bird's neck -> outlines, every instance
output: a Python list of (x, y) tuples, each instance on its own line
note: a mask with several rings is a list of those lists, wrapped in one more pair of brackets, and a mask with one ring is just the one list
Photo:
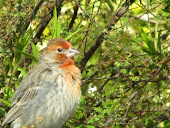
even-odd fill
[(69, 67), (74, 65), (74, 61), (70, 59), (68, 59), (64, 61), (60, 66), (62, 68), (64, 68)]

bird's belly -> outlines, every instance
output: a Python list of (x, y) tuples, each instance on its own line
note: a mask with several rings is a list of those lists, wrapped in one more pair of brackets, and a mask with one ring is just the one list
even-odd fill
[[(65, 123), (71, 116), (75, 111), (77, 107), (80, 102), (81, 96), (78, 97), (73, 95), (69, 92), (65, 91), (64, 93), (54, 94), (57, 93), (58, 93), (58, 91), (56, 92), (52, 91), (47, 97), (47, 99), (51, 99), (46, 101), (48, 102), (45, 103), (47, 107), (47, 110), (44, 112), (46, 116), (44, 117), (44, 121), (43, 123), (45, 127), (43, 128), (58, 128), (62, 127)], [(43, 119), (42, 120), (43, 122)]]
[[(30, 106), (30, 108), (29, 110), (31, 114), (27, 115), (27, 118), (23, 113), (24, 117), (22, 116), (13, 122), (13, 128), (31, 127), (36, 128), (61, 128), (71, 116), (75, 111), (77, 107), (80, 102), (81, 96), (81, 91), (79, 97), (76, 93), (76, 95), (73, 95), (73, 94), (70, 90), (62, 88), (59, 92), (59, 88), (55, 89), (51, 91), (46, 95), (44, 99), (41, 99), (37, 105)], [(27, 120), (22, 120), (25, 119)], [(26, 112), (28, 113), (28, 111)]]
[(74, 95), (70, 92), (62, 88), (61, 91), (58, 91), (58, 88), (56, 91), (54, 90), (49, 93), (46, 98), (47, 98), (46, 103), (44, 103), (46, 107), (46, 109), (45, 111), (43, 107), (40, 111), (44, 111), (44, 115), (41, 119), (41, 116), (37, 116), (38, 120), (38, 124), (41, 124), (41, 120), (42, 122), (43, 127), (41, 125), (41, 128), (59, 128), (63, 126), (65, 123), (70, 117), (76, 109), (78, 104), (79, 104), (81, 96)]

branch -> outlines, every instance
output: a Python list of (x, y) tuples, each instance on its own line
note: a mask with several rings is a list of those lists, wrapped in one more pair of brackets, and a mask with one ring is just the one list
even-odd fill
[(78, 10), (78, 6), (76, 4), (76, 7), (74, 9), (74, 13), (71, 21), (69, 25), (69, 29), (71, 29), (73, 26), (75, 20), (77, 16)]
[(51, 8), (49, 12), (46, 16), (45, 18), (42, 18), (39, 28), (36, 34), (34, 40), (33, 38), (35, 44), (36, 43), (38, 39), (39, 41), (40, 37), (42, 34), (47, 25), (53, 16), (53, 9), (56, 4), (57, 14), (57, 18), (61, 9), (61, 5), (64, 0), (57, 0), (59, 1), (55, 0), (57, 1), (51, 6), (49, 7)]
[[(127, 12), (129, 7), (135, 0), (126, 0), (126, 1), (122, 7), (115, 13), (110, 21), (106, 27), (108, 31), (110, 31), (112, 27), (113, 26), (114, 26), (121, 17)], [(91, 57), (97, 49), (101, 44), (102, 43), (104, 39), (104, 35), (108, 34), (103, 32), (98, 36), (98, 37), (96, 41), (90, 49), (85, 55), (85, 56), (81, 61), (80, 63), (81, 67), (81, 71), (83, 70), (86, 64)], [(79, 6), (77, 3), (76, 4)]]
[[(51, 19), (53, 15), (53, 9), (55, 5), (58, 13), (59, 14), (61, 7), (61, 5), (64, 0), (58, 0), (60, 1), (56, 1), (52, 6), (49, 7), (51, 8), (45, 17), (43, 17), (40, 24), (36, 34), (33, 40), (34, 44), (35, 44), (39, 41), (40, 37), (42, 34), (45, 28)], [(20, 61), (19, 66), (20, 67), (24, 67), (24, 63), (28, 61), (28, 58), (25, 56), (24, 55)], [(26, 51), (27, 53), (31, 53), (32, 49), (31, 44), (29, 44)], [(15, 74), (17, 77), (20, 73), (20, 71), (16, 71)], [(28, 62), (31, 63), (31, 62), (32, 61)]]
[(44, 0), (43, 0), (39, 1), (39, 2), (35, 7), (28, 19), (26, 21), (24, 29), (25, 31), (27, 29), (30, 23), (33, 19), (35, 16), (35, 15), (42, 4), (43, 4)]

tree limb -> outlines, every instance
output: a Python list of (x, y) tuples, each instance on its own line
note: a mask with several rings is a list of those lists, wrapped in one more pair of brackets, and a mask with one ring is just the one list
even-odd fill
[[(42, 34), (45, 28), (51, 19), (53, 15), (53, 9), (55, 5), (58, 13), (59, 14), (61, 7), (61, 5), (64, 0), (58, 0), (60, 1), (56, 1), (51, 7), (50, 5), (50, 9), (46, 16), (43, 18), (42, 19), (37, 31), (37, 32), (33, 40), (34, 45), (35, 44), (39, 41), (40, 37)], [(28, 61), (28, 58), (25, 56), (24, 55), (20, 61), (19, 66), (20, 67), (24, 67), (24, 63)], [(29, 44), (26, 51), (27, 53), (31, 53), (32, 49), (32, 48), (31, 44)], [(15, 76), (18, 76), (20, 73), (20, 71), (16, 71), (15, 74)]]
[[(135, 0), (126, 0), (126, 1), (122, 7), (115, 13), (110, 21), (106, 27), (108, 30), (108, 31), (112, 29), (110, 28), (115, 25), (117, 22), (123, 15), (124, 14), (128, 11), (129, 7)], [(85, 56), (81, 61), (80, 63), (81, 67), (81, 71), (83, 70), (86, 64), (91, 57), (97, 49), (101, 44), (102, 43), (104, 39), (104, 35), (108, 34), (103, 32), (98, 36), (98, 37), (96, 41), (90, 49), (85, 55)]]
[(41, 5), (43, 4), (44, 0), (43, 0), (39, 1), (39, 2), (35, 7), (31, 14), (26, 21), (24, 28), (25, 31), (28, 27), (31, 21), (32, 21), (36, 14)]
[(71, 29), (73, 26), (75, 20), (77, 16), (78, 10), (78, 6), (76, 4), (76, 7), (74, 9), (74, 13), (71, 21), (69, 25), (69, 29)]

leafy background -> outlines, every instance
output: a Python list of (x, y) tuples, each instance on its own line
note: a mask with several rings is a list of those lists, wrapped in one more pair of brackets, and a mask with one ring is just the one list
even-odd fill
[(5, 0), (0, 2), (0, 76), (0, 121), (2, 122), (11, 105), (10, 101), (14, 92), (25, 75), (38, 61), (39, 51), (46, 46), (49, 40), (56, 37), (60, 37), (70, 41), (74, 47), (78, 49), (81, 53), (75, 60), (75, 64), (81, 69), (83, 77), (82, 82), (82, 101), (76, 112), (64, 127), (89, 128), (101, 127), (110, 128), (114, 127), (119, 128), (125, 127), (128, 128), (141, 128), (143, 127), (150, 128), (154, 127), (159, 128), (166, 128), (170, 127), (169, 116), (169, 84), (170, 50), (169, 33), (170, 5), (168, 0), (72, 0)]

